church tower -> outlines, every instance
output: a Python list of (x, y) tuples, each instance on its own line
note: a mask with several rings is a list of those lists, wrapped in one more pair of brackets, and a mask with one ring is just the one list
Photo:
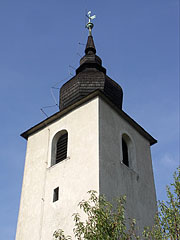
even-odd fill
[(22, 135), (27, 141), (27, 148), (20, 206), (16, 236), (16, 240), (51, 240), (54, 231), (61, 227), (66, 233), (72, 235), (73, 223), (72, 214), (79, 211), (77, 205), (82, 199), (87, 197), (87, 191), (92, 190), (96, 190), (100, 194), (104, 194), (108, 200), (124, 195), (127, 196), (126, 210), (128, 216), (137, 220), (137, 224), (141, 229), (152, 224), (154, 215), (156, 211), (156, 197), (151, 159), (150, 146), (158, 142), (130, 117), (122, 110), (123, 94), (122, 88), (114, 81), (106, 75), (106, 70), (102, 65), (102, 59), (96, 55), (96, 50), (93, 38), (91, 32), (93, 25), (90, 18), (88, 25), (89, 33), (85, 50), (85, 54), (80, 61), (80, 65), (76, 70), (76, 75), (63, 85), (60, 90), (60, 111), (26, 131)]

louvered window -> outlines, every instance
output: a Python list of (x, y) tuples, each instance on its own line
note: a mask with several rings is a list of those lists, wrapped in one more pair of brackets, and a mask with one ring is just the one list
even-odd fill
[(57, 140), (56, 151), (56, 159), (55, 163), (58, 163), (63, 160), (67, 158), (67, 144), (68, 138), (68, 134), (67, 132), (65, 133), (59, 137), (58, 142)]
[(122, 147), (123, 159), (123, 163), (127, 166), (129, 167), (129, 162), (128, 151), (128, 147), (126, 142), (122, 137)]

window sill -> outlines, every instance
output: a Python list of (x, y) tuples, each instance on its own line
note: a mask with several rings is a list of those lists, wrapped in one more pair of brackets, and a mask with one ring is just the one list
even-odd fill
[(134, 174), (136, 175), (138, 181), (139, 178), (139, 175), (135, 170), (130, 167), (126, 165), (122, 162), (120, 162), (121, 166), (122, 164), (123, 166)]
[(46, 168), (49, 170), (57, 166), (58, 165), (59, 165), (69, 160), (70, 158), (71, 157), (67, 157), (67, 158), (61, 161), (60, 162)]

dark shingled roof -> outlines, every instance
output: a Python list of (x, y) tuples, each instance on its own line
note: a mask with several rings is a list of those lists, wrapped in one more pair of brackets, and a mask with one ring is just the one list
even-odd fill
[(81, 58), (80, 62), (80, 66), (76, 70), (76, 75), (63, 85), (60, 90), (60, 111), (21, 134), (26, 140), (31, 135), (37, 132), (50, 124), (51, 124), (70, 112), (77, 108), (96, 97), (100, 97), (105, 101), (124, 119), (132, 126), (143, 136), (149, 141), (150, 145), (152, 145), (158, 141), (156, 140), (122, 110), (122, 106), (123, 94), (122, 88), (114, 81), (106, 75), (106, 69), (102, 65), (102, 60), (96, 55), (96, 51), (92, 35), (91, 37), (89, 35), (85, 51), (85, 56)]
[(89, 36), (87, 42), (85, 51), (85, 55), (81, 58), (80, 62), (80, 66), (76, 70), (76, 75), (63, 85), (60, 90), (60, 110), (62, 110), (96, 90), (101, 90), (118, 108), (122, 109), (123, 92), (121, 87), (114, 81), (106, 75), (106, 69), (102, 65), (102, 60), (96, 55), (96, 51), (94, 43), (92, 36)]

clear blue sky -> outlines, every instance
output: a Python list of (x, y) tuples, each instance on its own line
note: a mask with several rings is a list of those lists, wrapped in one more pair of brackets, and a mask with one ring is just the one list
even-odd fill
[[(123, 109), (153, 136), (158, 139), (158, 143), (152, 147), (152, 155), (155, 181), (158, 199), (165, 199), (165, 186), (172, 181), (172, 174), (178, 165), (179, 159), (179, 34), (179, 0), (113, 0), (109, 1), (91, 0), (82, 0), (0, 0), (0, 79), (1, 85), (0, 104), (1, 118), (0, 157), (1, 161), (0, 176), (0, 239), (13, 240), (15, 235), (20, 197), (26, 146), (26, 141), (18, 135), (35, 124), (41, 121), (46, 117), (39, 111), (42, 107), (54, 104), (50, 91), (51, 87), (59, 81), (58, 88), (63, 83), (65, 78), (70, 78), (69, 71), (69, 64), (77, 68), (80, 58), (78, 54), (83, 55), (84, 46), (77, 43), (86, 43), (88, 33), (84, 27), (85, 23), (85, 10), (91, 9), (93, 13), (97, 15), (93, 32), (97, 53), (103, 59), (103, 66), (107, 68), (107, 74), (121, 85), (124, 91), (124, 98)], [(56, 107), (46, 111), (50, 115), (56, 111)], [(74, 70), (70, 68), (70, 72), (74, 75)], [(58, 91), (53, 93), (58, 97)]]

